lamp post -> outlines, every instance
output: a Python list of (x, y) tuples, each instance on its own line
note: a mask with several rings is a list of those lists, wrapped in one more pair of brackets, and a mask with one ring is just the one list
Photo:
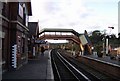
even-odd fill
[(108, 55), (109, 47), (109, 36), (111, 34), (111, 30), (115, 28), (113, 27), (107, 27), (111, 29), (110, 30), (109, 35), (106, 36), (106, 55)]
[(110, 34), (112, 29), (114, 29), (114, 27), (107, 27), (111, 29), (110, 30), (109, 34)]

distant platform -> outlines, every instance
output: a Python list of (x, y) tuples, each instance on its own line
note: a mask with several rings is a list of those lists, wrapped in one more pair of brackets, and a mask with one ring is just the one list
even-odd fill
[(108, 64), (115, 66), (120, 67), (120, 61), (116, 60), (111, 60), (109, 56), (103, 56), (102, 58), (98, 57), (95, 55), (84, 55), (86, 56), (82, 56), (90, 59), (94, 59), (94, 60), (102, 62)]

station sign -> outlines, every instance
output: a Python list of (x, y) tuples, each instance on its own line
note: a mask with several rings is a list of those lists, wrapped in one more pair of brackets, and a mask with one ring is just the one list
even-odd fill
[(79, 38), (83, 46), (84, 45), (90, 43), (90, 41), (87, 35), (81, 35)]
[(40, 44), (46, 44), (46, 41), (44, 40), (35, 40), (35, 43)]

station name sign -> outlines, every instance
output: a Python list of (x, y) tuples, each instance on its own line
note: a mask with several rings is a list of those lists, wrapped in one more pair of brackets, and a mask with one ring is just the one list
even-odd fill
[(84, 45), (90, 43), (91, 43), (87, 35), (81, 35), (79, 38), (83, 46)]

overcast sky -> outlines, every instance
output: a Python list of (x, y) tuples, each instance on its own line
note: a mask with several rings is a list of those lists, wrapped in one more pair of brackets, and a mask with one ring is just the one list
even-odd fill
[(109, 31), (110, 33), (110, 29), (109, 30), (108, 26), (112, 26), (116, 28), (115, 29), (111, 31), (111, 33), (113, 33), (117, 34), (118, 30), (118, 1), (120, 0), (31, 0), (32, 4), (32, 11), (33, 15), (34, 16), (30, 17), (30, 21), (38, 21), (39, 19), (39, 23), (40, 29), (47, 28), (64, 28), (73, 29), (80, 33), (82, 33), (85, 31), (83, 30), (91, 31), (98, 30), (102, 30), (106, 29), (108, 33)]

